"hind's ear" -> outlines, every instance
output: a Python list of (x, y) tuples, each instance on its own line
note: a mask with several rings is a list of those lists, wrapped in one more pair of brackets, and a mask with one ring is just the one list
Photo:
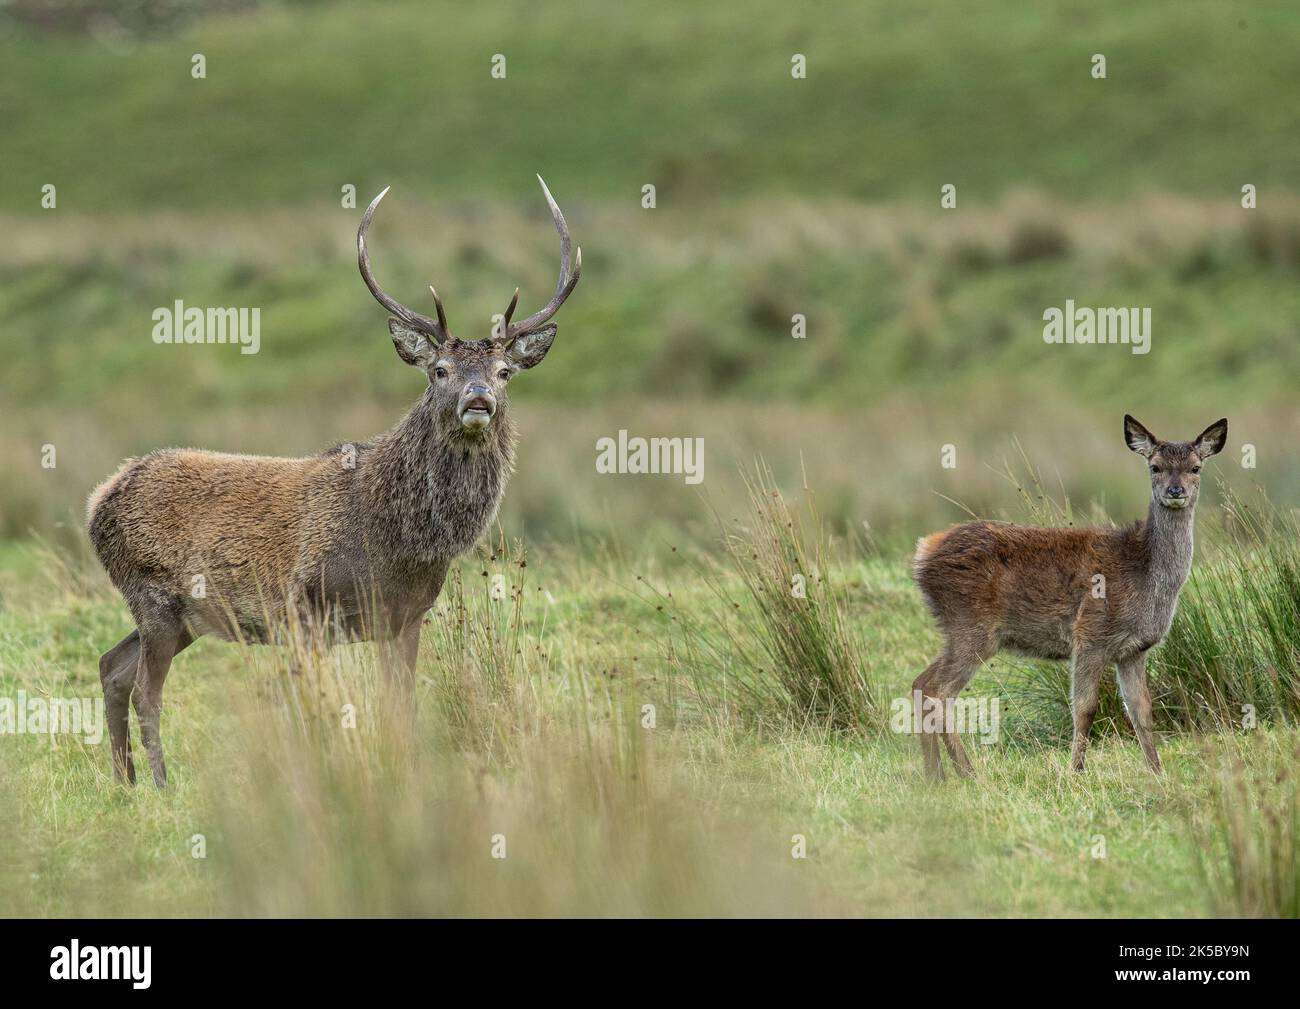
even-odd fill
[(408, 365), (426, 367), (433, 358), (435, 351), (432, 343), (425, 334), (411, 328), (396, 318), (389, 318), (388, 323), (393, 342), (398, 355)]
[(1124, 418), (1124, 431), (1126, 443), (1131, 450), (1149, 459), (1155, 454), (1159, 441), (1142, 425), (1130, 415), (1126, 414)]
[(1203, 459), (1218, 453), (1225, 447), (1227, 435), (1227, 421), (1224, 417), (1205, 429), (1195, 440), (1193, 446), (1198, 456)]
[(556, 324), (549, 324), (537, 329), (524, 333), (517, 337), (507, 352), (507, 357), (510, 363), (521, 369), (531, 368), (540, 363), (549, 350), (557, 331)]

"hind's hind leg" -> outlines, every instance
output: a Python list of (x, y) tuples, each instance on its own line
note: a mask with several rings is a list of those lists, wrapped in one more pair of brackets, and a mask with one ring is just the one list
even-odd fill
[(100, 660), (100, 676), (104, 694), (105, 710), (109, 731), (112, 762), (115, 776), (134, 785), (135, 775), (131, 754), (129, 731), (129, 700), (136, 677), (140, 654), (140, 633), (135, 629), (111, 649), (103, 654)]
[[(978, 629), (964, 628), (950, 631), (943, 653), (913, 682), (913, 700), (920, 705), (921, 743), (926, 774), (934, 780), (943, 780), (938, 740), (942, 738), (957, 773), (965, 778), (975, 773), (957, 733), (948, 731), (948, 700), (956, 698), (974, 675), (984, 660), (996, 652), (996, 646), (991, 636)], [(937, 729), (931, 724), (936, 717), (940, 720)]]
[(948, 725), (949, 714), (947, 702), (956, 698), (977, 672), (983, 660), (978, 650), (964, 650), (951, 655), (945, 667), (946, 678), (938, 688), (938, 695), (945, 704), (942, 739), (957, 773), (963, 777), (973, 777), (974, 771), (959, 734)]
[(919, 732), (925, 775), (932, 780), (942, 781), (944, 777), (939, 751), (938, 735), (925, 729), (927, 710), (937, 697), (937, 692), (946, 675), (944, 671), (947, 655), (946, 647), (944, 652), (929, 665), (926, 670), (915, 679), (912, 685), (912, 699), (917, 708), (916, 718), (920, 728)]

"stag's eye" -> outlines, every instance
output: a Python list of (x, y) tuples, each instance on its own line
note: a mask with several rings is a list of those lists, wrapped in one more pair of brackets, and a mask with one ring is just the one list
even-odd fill
[(1195, 474), (1201, 471), (1201, 465), (1196, 465), (1191, 468), (1191, 472)]
[(1160, 472), (1160, 468), (1155, 465), (1150, 465), (1150, 472), (1154, 474), (1158, 474)]
[(440, 366), (435, 369), (435, 376), (439, 379), (444, 379), (448, 376), (448, 372), (446, 368)]
[(508, 368), (503, 368), (498, 371), (497, 376), (500, 380), (505, 381), (509, 379), (511, 373)]

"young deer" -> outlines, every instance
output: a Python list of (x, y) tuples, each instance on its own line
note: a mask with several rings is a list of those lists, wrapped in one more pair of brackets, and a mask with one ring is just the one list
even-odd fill
[[(1149, 461), (1151, 499), (1147, 520), (1122, 529), (1044, 529), (993, 522), (969, 522), (920, 539), (915, 557), (915, 579), (946, 640), (942, 652), (913, 683), (913, 697), (929, 711), (958, 696), (981, 664), (1003, 648), (1038, 658), (1071, 660), (1071, 694), (1074, 729), (1071, 767), (1081, 772), (1097, 704), (1100, 677), (1114, 663), (1124, 706), (1152, 771), (1161, 772), (1152, 729), (1152, 707), (1145, 672), (1145, 654), (1163, 639), (1173, 619), (1179, 592), (1190, 572), (1193, 553), (1193, 521), (1203, 461), (1222, 450), (1227, 438), (1227, 419), (1218, 420), (1191, 442), (1162, 442), (1126, 414), (1123, 426), (1128, 447)], [(944, 731), (920, 733), (925, 770), (931, 778), (943, 779), (937, 735), (941, 736), (957, 773), (968, 777), (973, 771), (961, 741), (944, 719)]]
[(451, 560), (471, 548), (496, 515), (512, 465), (515, 435), (507, 409), (506, 385), (514, 374), (539, 364), (552, 344), (557, 326), (548, 324), (579, 281), (582, 250), (571, 257), (571, 239), (563, 215), (542, 181), (561, 244), (560, 276), (550, 303), (527, 319), (511, 322), (520, 291), (515, 292), (499, 328), (487, 339), (463, 342), (450, 335), (441, 300), (432, 288), (436, 320), (410, 310), (385, 293), (371, 274), (366, 234), (386, 189), (366, 208), (357, 235), (360, 275), (375, 298), (394, 315), (388, 323), (397, 355), (427, 375), (425, 394), (395, 427), (365, 443), (338, 446), (308, 458), (255, 457), (185, 449), (160, 450), (127, 462), (89, 497), (88, 532), (100, 559), (128, 606), (138, 628), (102, 656), (100, 665), (115, 773), (133, 783), (127, 700), (133, 699), (155, 785), (167, 782), (160, 735), (161, 692), (173, 657), (202, 634), (266, 643), (294, 616), (316, 622), (351, 640), (378, 639), (408, 673), (416, 661), (422, 617), (435, 603)]

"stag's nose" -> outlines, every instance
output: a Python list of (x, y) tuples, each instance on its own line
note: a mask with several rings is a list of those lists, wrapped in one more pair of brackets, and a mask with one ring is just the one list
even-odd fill
[(491, 389), (482, 383), (471, 383), (465, 387), (462, 396), (462, 400), (467, 406), (478, 405), (490, 411), (495, 408), (495, 396)]
[(488, 426), (497, 406), (495, 394), (485, 384), (474, 382), (465, 387), (460, 398), (460, 415), (463, 426), (469, 429), (478, 429)]
[(1167, 488), (1165, 493), (1167, 497), (1175, 499), (1180, 499), (1185, 497), (1185, 489), (1180, 485), (1172, 485)]

